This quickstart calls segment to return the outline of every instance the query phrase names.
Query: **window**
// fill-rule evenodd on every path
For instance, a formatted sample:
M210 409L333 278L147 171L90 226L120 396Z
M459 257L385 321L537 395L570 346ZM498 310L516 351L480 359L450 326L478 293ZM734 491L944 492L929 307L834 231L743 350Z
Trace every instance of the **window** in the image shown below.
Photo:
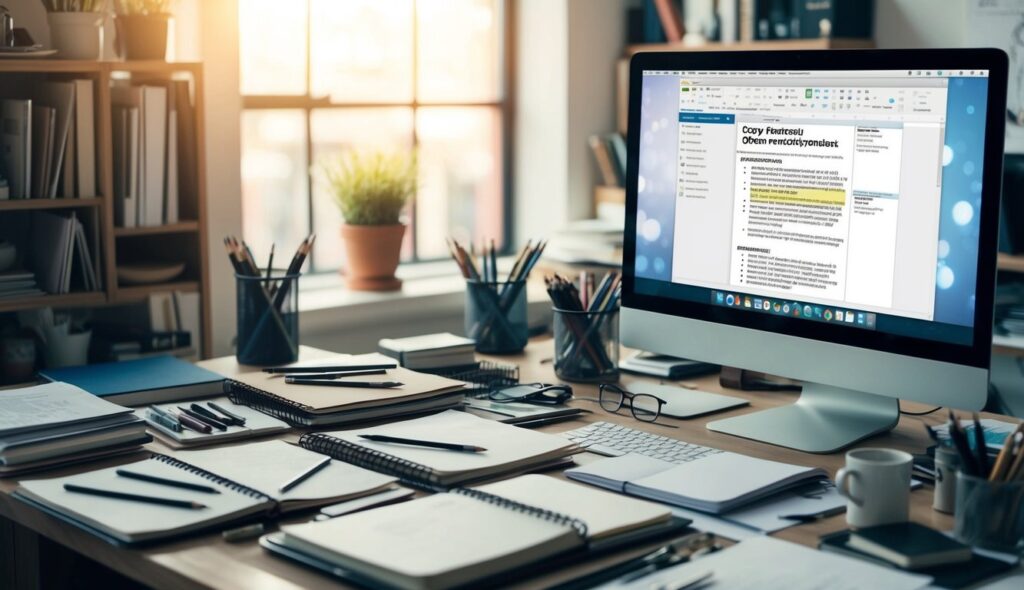
M243 114L242 127L243 233L257 255L268 251L272 242L288 251L311 231L318 235L311 268L322 273L342 267L344 257L338 229L342 219L328 192L321 185L317 168L333 156L351 149L416 150L420 166L419 192L405 214L410 227L403 248L404 262L446 258L446 235L465 241L493 240L504 245L508 230L506 173L508 152L506 2L502 0L305 0L283 3L266 0L240 0L240 55Z

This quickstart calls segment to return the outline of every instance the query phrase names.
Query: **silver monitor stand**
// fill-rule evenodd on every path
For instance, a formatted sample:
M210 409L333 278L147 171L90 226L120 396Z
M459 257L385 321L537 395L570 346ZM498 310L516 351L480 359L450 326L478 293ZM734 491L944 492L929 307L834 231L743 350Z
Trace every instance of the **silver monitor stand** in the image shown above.
M706 426L710 430L812 453L829 453L838 451L870 436L885 432L895 427L899 419L899 401L895 398L865 393L842 388L806 382L796 403L711 422Z

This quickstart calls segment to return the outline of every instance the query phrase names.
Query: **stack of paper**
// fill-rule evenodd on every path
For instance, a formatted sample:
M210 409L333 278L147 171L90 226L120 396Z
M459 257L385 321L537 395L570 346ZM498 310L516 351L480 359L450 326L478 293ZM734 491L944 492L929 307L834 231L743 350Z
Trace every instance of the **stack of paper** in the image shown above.
M45 467L75 462L102 456L135 451L151 439L145 432L145 422L133 415L131 410L100 399L72 385L56 382L43 385L5 391L0 409L0 476L7 476Z
M382 339L377 346L380 352L399 361L402 366L411 369L435 369L470 365L475 362L475 343L472 339L461 337L448 333L440 333L414 337L395 339Z

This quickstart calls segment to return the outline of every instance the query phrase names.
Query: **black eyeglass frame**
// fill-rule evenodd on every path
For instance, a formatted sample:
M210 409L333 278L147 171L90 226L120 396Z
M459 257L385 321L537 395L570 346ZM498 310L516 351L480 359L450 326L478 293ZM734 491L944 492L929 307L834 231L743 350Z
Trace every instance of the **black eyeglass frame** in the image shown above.
M667 402L663 399L648 393L634 393L615 384L611 383L601 383L599 389L598 402L602 409L611 413L618 413L628 400L631 413L636 420L647 423L651 423L656 422L661 415L662 409ZM638 397L645 397L653 399L657 402L657 411L648 419L646 413L643 418L637 414L637 410L634 401ZM619 395L619 400L613 409L605 405L604 399L606 390L610 390Z
M515 385L493 390L488 393L488 400L500 403L511 403L515 402L542 405L562 405L573 398L573 391L571 386L566 384L530 383ZM531 387L536 389L523 395L510 396L503 393L507 390L522 387ZM550 396L549 393L556 393Z

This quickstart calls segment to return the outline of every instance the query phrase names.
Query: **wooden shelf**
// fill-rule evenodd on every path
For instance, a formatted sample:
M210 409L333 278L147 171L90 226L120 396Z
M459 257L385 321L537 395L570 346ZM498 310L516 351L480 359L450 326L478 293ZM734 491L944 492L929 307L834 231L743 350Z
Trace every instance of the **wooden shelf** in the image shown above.
M107 296L103 291L56 295L36 295L23 298L5 299L0 299L0 312L8 312L46 307L58 308L93 307L105 304Z
M643 44L627 46L626 50L627 56L642 52L679 51L719 51L800 50L853 49L869 49L875 46L873 39L819 38L817 39L798 39L770 40L730 43L708 43L691 46L678 43Z
M70 208L80 208L97 207L102 203L103 199L99 197L93 198L71 199L22 199L0 200L0 211L36 210Z
M173 291L188 292L195 292L199 291L199 281L177 281L179 282L160 283L149 285L139 285L122 287L118 287L114 301L115 304L139 302L146 299L150 295L154 293Z
M122 72L145 73L170 73L184 71L196 72L201 70L201 64L196 62L136 61L113 62L103 61L44 59L0 59L0 72L25 73L97 73Z
M1019 273L1024 273L1024 255L1015 255L1003 253L998 253L997 262L997 269L1003 271Z
M177 233L187 233L196 232L200 229L198 221L184 221L179 223L157 226L128 228L118 227L114 229L114 235L118 237L158 235Z

